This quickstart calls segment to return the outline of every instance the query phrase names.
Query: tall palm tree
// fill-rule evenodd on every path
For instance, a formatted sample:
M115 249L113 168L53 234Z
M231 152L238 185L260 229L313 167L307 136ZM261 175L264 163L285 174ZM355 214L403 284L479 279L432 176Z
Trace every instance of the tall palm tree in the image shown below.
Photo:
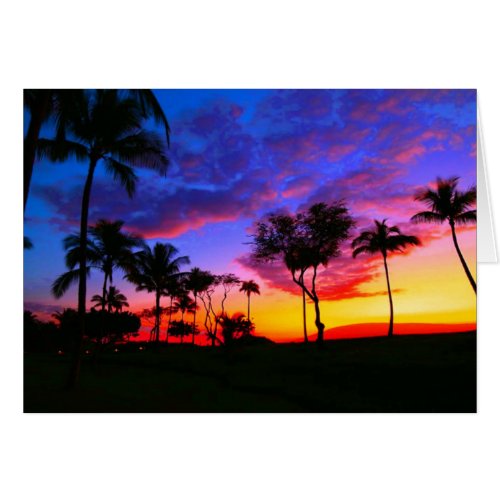
M84 90L75 89L24 89L24 105L29 113L29 122L24 140L24 210L25 210L29 192L40 132L43 124L52 119L56 124L56 136L60 138L64 136L67 116L73 105L75 99L79 99ZM144 118L152 118L164 128L167 142L169 144L170 128L167 119L160 105L153 92L148 89L129 89L120 91L122 95L135 100Z
M195 344L196 324L196 311L198 307L197 302L198 295L203 292L208 288L212 282L212 276L207 271L202 271L199 267L194 267L190 271L185 283L187 289L193 293L194 301L193 326L192 343Z
M185 256L177 257L178 251L173 245L169 244L156 243L152 250L148 245L136 254L135 261L126 277L131 282L136 285L136 290L141 291L145 290L149 293L155 293L155 341L159 343L160 335L160 317L161 313L160 304L160 300L161 296L166 294L168 286L173 278L178 278L186 274L180 271L181 266L190 264L189 257Z
M177 310L181 312L181 321L184 326L184 315L187 313L192 313L195 317L197 306L194 301L187 294L183 294L175 303L174 301L174 306ZM193 340L194 345L194 337L196 333L195 328L195 324L193 321L193 334L192 332ZM184 335L181 335L181 342L182 344Z
M387 257L389 253L398 252L402 252L408 246L418 246L422 244L416 236L406 235L402 234L399 228L396 226L389 227L386 223L387 218L382 221L374 220L375 226L374 231L365 231L352 241L353 254L353 258L362 253L371 254L381 253L383 259L390 306L390 319L388 333L389 338L393 335L393 324L394 320L393 303L387 263Z
M94 226L89 227L89 237L87 241L87 260L89 264L88 269L99 269L103 274L102 299L100 303L104 311L106 302L107 284L113 282L113 272L117 269L127 271L133 260L133 249L143 245L143 241L140 236L123 230L124 221L110 221L101 218ZM80 234L72 234L65 238L64 247L67 252L65 260L69 271L61 275L53 284L52 291L56 298L60 298L67 290L71 284L78 281L79 277L78 267L80 259Z
M256 294L260 295L260 288L258 284L253 280L248 281L243 281L240 288L240 292L244 292L247 297L247 320L251 321L250 320L250 300L251 294Z
M64 134L56 140L38 139L38 153L41 158L46 157L54 161L63 161L71 157L89 162L89 166L81 203L78 307L80 322L80 329L68 386L73 387L78 379L81 362L81 351L85 334L87 247L87 225L91 190L96 167L102 162L107 171L124 186L129 196L133 196L137 179L135 168L140 167L149 168L164 174L168 165L164 144L158 135L142 129L143 113L136 100L129 98L122 98L117 90L97 90L76 95L72 106L66 110L64 118L65 128Z
M459 247L455 227L476 222L476 209L470 208L476 205L476 186L472 187L465 191L460 191L457 189L459 177L452 177L448 179L443 179L438 177L436 182L437 186L435 190L428 188L422 189L416 193L415 200L423 202L427 206L429 210L420 212L414 215L411 219L413 222L438 223L448 222L451 228L452 237L455 248L466 275L475 293L477 293L476 288L476 283L470 271Z

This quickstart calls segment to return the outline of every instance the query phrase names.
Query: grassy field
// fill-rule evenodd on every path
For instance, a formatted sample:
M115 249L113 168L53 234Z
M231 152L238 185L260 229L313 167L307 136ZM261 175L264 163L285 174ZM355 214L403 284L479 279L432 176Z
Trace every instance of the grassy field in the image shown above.
M68 359L64 356L41 354L26 354L24 365L24 412L476 412L476 333L470 332L444 335L414 335L380 338L328 341L322 350L313 345L291 344L272 344L238 347L230 351L184 345L173 345L141 351L135 346L128 352L104 353L97 364L85 358L79 387L72 392L62 389L68 370Z

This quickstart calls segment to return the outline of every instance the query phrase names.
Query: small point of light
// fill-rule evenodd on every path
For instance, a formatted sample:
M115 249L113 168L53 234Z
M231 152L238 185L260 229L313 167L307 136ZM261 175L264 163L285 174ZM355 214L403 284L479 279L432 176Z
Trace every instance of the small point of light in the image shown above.
M118 349L116 348L115 347L114 352L118 352Z
M139 350L143 351L141 350L145 349L141 346L139 348Z
M89 355L87 354L90 354L90 352L91 351L87 350L86 349L85 354Z
M62 350L58 350L57 353L59 355L63 355L64 354Z

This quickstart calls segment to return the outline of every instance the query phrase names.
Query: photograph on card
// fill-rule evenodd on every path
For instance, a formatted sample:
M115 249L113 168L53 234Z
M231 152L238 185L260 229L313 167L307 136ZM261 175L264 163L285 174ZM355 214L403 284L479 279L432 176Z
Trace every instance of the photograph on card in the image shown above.
M475 89L336 89L24 89L24 412L57 412L302 412L476 412L476 186L477 109Z

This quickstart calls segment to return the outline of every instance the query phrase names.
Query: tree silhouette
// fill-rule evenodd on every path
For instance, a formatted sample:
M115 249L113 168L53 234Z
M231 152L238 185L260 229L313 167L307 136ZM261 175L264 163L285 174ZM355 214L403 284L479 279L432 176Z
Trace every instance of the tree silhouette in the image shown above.
M342 202L332 202L331 204L321 203L312 205L309 209L294 216L284 215L269 215L266 221L257 223L257 230L253 237L253 258L259 261L269 261L281 258L291 273L292 279L313 302L315 309L315 323L317 330L317 342L320 346L323 342L325 325L321 322L319 299L316 286L317 272L320 265L326 267L331 259L340 255L340 244L347 239L354 222L347 209ZM307 269L312 269L311 285L307 286L304 276Z
M82 197L80 229L80 247L78 308L80 324L78 345L74 357L68 386L73 387L77 383L81 362L81 351L85 330L87 253L87 227L90 196L95 170L99 163L103 163L107 171L125 187L129 196L133 196L137 179L135 168L142 167L165 173L168 163L163 142L158 135L142 129L143 112L136 100L129 98L122 98L117 90L98 90L91 92L76 93L71 107L65 110L63 120L65 124L64 132L56 140L38 139L37 151L40 158L48 158L53 161L64 161L71 157L90 162Z
M84 90L72 89L24 89L24 105L30 115L27 133L24 139L24 210L25 210L28 197L41 127L46 122L51 119L56 123L56 138L64 138L68 114L71 116L71 109L74 103L75 99L79 99ZM119 91L123 96L135 100L144 119L153 118L155 122L163 126L166 136L167 143L169 143L170 131L167 119L153 92L148 89L131 89Z
M224 346L229 347L233 344L236 339L246 335L249 335L251 330L253 329L253 325L251 321L245 318L244 314L236 313L231 316L225 313L220 318L222 342L218 339Z
M191 335L196 335L197 332L193 331L194 326L190 323L187 323L182 320L178 321L175 320L170 323L169 329L169 335L176 337L180 337L182 344L185 336Z
M206 285L203 290L199 293L199 297L205 309L205 317L204 324L207 336L210 338L213 346L215 345L215 329L217 325L217 315L213 307L213 303L212 298L220 281L219 277L208 272L206 272Z
M178 310L173 304L174 300L180 297L185 294L184 281L180 276L174 275L169 278L165 290L163 294L170 298L170 305L165 309L168 314L168 321L166 329L166 343L168 343L170 326L172 319L172 315L178 312Z
M447 221L451 228L452 237L455 248L467 277L475 293L477 293L476 288L476 283L470 271L459 247L456 232L456 226L464 225L476 222L476 209L471 209L476 203L476 186L472 187L465 191L460 191L457 189L459 177L452 177L448 179L443 179L438 177L436 182L437 186L436 190L428 188L422 189L417 192L414 200L423 202L427 206L429 210L420 212L414 215L411 220L417 223L436 223L441 224Z
M143 245L142 237L122 230L124 222L119 220L111 222L101 218L95 225L90 227L87 248L87 260L89 264L88 269L99 269L104 276L102 291L101 309L105 309L107 290L107 283L113 283L113 272L117 269L127 271L134 259L133 249ZM56 298L60 298L68 289L71 284L78 281L79 277L78 267L80 260L80 234L74 234L64 238L64 247L67 253L65 260L69 271L57 278L52 286L52 292Z
M187 256L183 256L177 257L178 251L172 244L166 244L156 243L152 250L148 245L141 251L136 254L134 263L126 277L131 282L136 285L136 290L141 291L145 290L149 293L155 293L155 308L156 314L154 332L155 330L155 341L159 343L160 337L160 314L161 316L160 300L161 296L165 295L172 278L177 278L186 274L179 271L183 265L187 265L191 262Z
M388 254L395 252L402 252L408 245L417 246L421 245L420 240L414 236L402 234L400 230L397 226L387 226L385 218L383 221L374 220L375 227L373 231L365 231L352 241L353 254L353 258L362 253L371 254L382 254L388 292L390 307L390 319L389 323L388 336L392 338L393 332L394 315L392 295L388 270L387 261Z
M97 294L92 297L91 302L101 305L101 309L104 310L106 305L108 312L116 311L114 312L121 312L123 307L129 307L129 303L127 301L127 297L123 294L114 286L110 286L105 297Z
M243 281L240 288L240 292L246 293L247 297L247 318L250 322L251 319L250 314L250 300L251 294L255 294L260 295L260 288L258 284L253 280Z
M197 307L195 301L193 301L190 296L184 293L175 303L174 301L174 306L177 310L181 312L181 322L183 326L187 326L184 321L184 316L186 313L190 313L194 316L196 313L196 309ZM192 334L193 336L193 345L194 343L194 338L196 331L195 322L193 322ZM181 342L183 342L183 336L181 336Z
M193 324L193 330L192 343L194 344L195 340L196 322L196 312L198 308L197 303L197 299L199 294L206 290L210 286L212 278L209 272L203 271L197 267L191 269L185 281L186 289L193 293L194 301Z

